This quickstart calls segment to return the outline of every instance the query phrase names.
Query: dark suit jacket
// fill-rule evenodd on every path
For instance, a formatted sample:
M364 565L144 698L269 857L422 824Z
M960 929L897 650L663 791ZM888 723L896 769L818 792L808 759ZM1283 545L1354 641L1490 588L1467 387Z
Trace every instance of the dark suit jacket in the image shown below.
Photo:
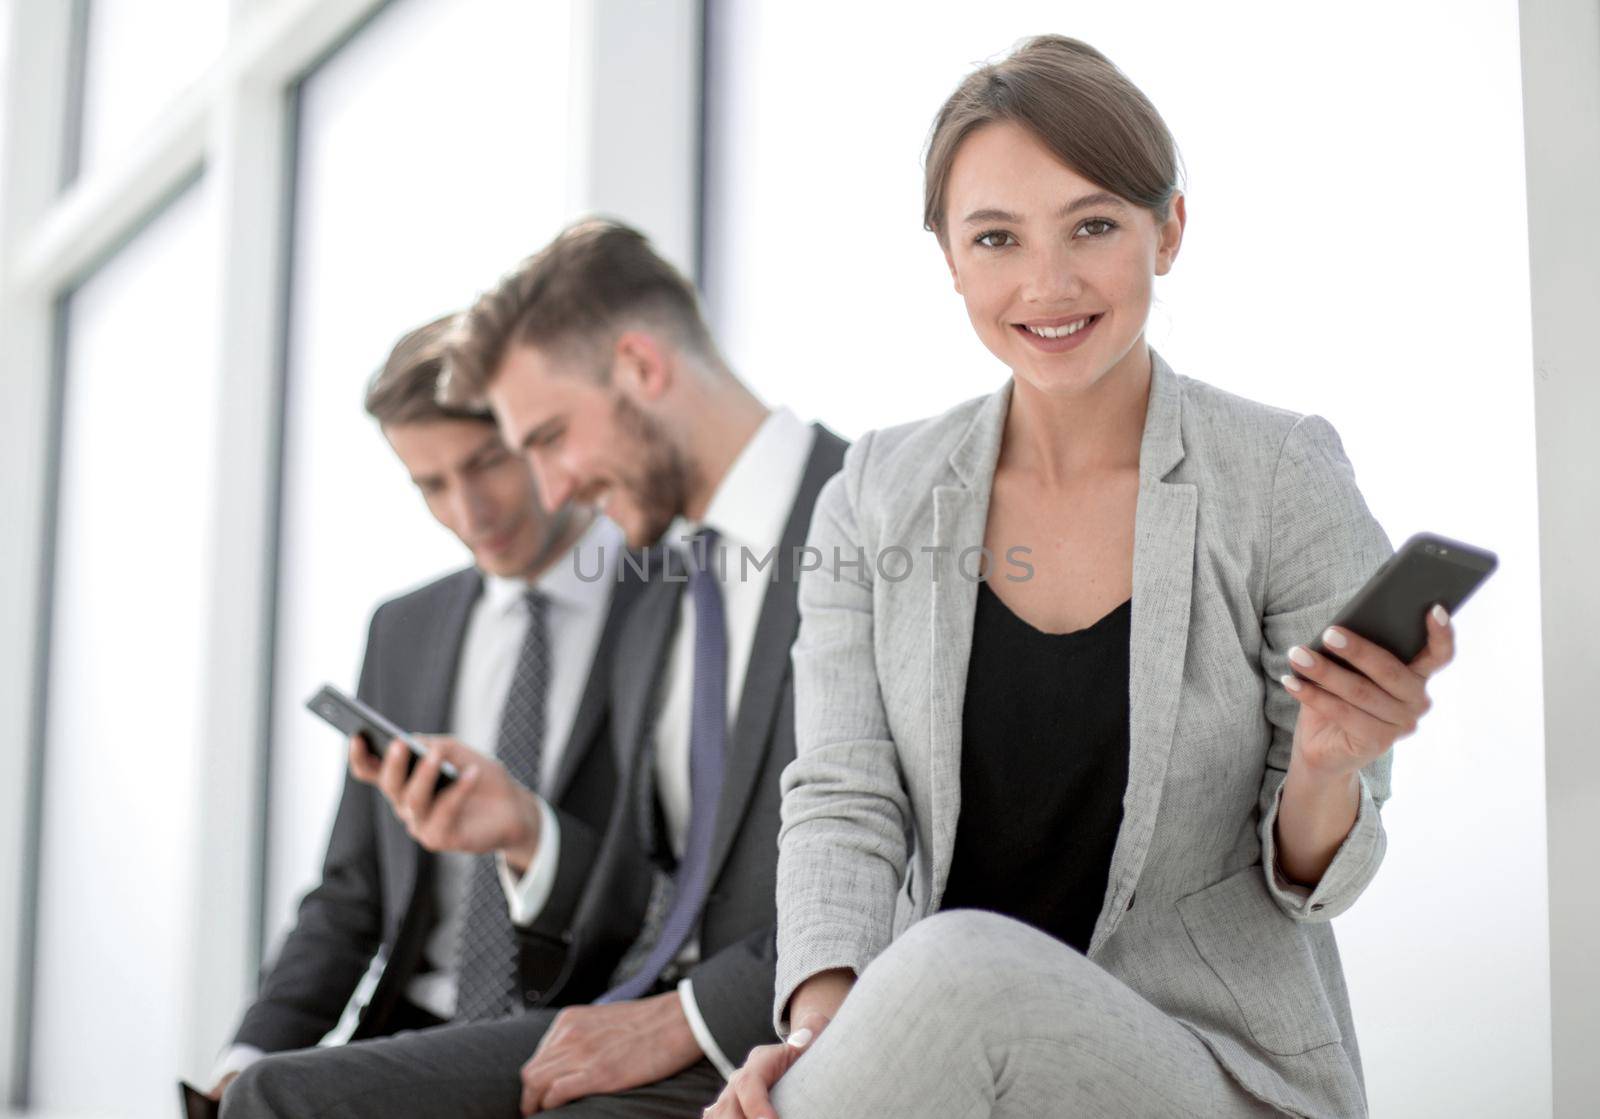
M846 442L818 424L812 450L783 534L774 582L768 587L757 625L735 723L729 737L729 755L714 834L709 892L700 923L701 961L689 972L700 1014L726 1057L738 1065L752 1047L776 1040L770 1017L771 994L775 981L775 883L781 771L795 755L790 650L797 633L796 550L804 545L814 503L823 483L841 468ZM534 981L547 1001L582 1002L602 994L621 957L639 934L654 875L666 859L655 818L651 746L663 668L670 648L683 581L660 579L661 562L656 555L649 582L632 609L620 637L628 655L617 659L613 671L611 734L623 777L608 828L602 830L562 810L559 870L551 897L522 939L541 948L536 957L552 968Z
M435 857L412 840L377 790L347 775L319 884L302 899L296 923L237 1032L235 1042L274 1052L313 1045L334 1027L376 952L386 957L379 983L359 1019L355 1038L385 1035L437 917L432 882ZM472 607L483 587L478 571L467 568L379 606L372 619L357 695L401 726L424 734L447 730L461 647ZM548 800L588 828L604 829L614 800L617 771L606 733L608 670L623 615L642 584L623 564L624 580L616 585L591 672ZM524 976L547 973L537 942L523 944L521 966Z

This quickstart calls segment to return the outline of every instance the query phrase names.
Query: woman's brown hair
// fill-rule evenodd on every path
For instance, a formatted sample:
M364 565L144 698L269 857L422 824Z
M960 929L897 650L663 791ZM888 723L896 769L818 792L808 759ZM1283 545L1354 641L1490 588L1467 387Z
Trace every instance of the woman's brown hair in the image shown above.
M1165 221L1173 198L1179 189L1179 163L1174 141L1163 119L1145 95L1099 51L1078 40L1055 34L1029 38L1000 61L985 65L968 76L942 106L931 131L925 163L925 227L945 242L946 187L956 152L967 137L982 126L1003 121L1015 123L1031 132L1063 163L1098 186L1153 212L1159 221Z

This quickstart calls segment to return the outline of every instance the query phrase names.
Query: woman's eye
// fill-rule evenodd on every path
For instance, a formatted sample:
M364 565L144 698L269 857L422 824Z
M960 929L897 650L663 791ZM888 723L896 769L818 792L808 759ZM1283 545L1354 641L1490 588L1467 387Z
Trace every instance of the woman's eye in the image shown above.
M1080 227L1080 232L1092 237L1102 236L1115 228L1115 224L1109 220L1096 218L1085 221Z
M975 243L988 248L999 248L1010 242L1015 242L1010 232L995 230L982 233L975 238Z

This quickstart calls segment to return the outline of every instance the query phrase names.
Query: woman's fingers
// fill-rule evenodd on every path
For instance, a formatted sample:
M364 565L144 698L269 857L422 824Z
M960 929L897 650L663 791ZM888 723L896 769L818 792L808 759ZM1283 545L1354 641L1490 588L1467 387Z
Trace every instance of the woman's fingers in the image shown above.
M779 1119L770 1099L770 1090L802 1054L814 1036L812 1030L803 1028L794 1032L787 1043L762 1046L751 1051L744 1065L734 1073L715 1105L705 1113L713 1119Z
M1425 698L1421 690L1421 681L1389 654L1368 642L1350 635L1344 648L1329 642L1342 659L1351 652L1350 663L1364 662L1380 675L1389 677L1391 684L1385 685L1361 671L1345 667L1305 646L1295 646L1288 653L1294 672L1376 720L1394 727L1404 727L1413 720L1412 707ZM1397 681L1377 663L1376 653L1386 657L1412 678L1409 684ZM1406 697L1397 696L1388 689L1391 685L1409 693ZM1360 642L1366 649L1357 650L1355 642Z
M1452 661L1455 653L1455 642L1453 626L1449 614L1442 605L1436 605L1428 611L1426 621L1428 633L1428 642L1423 651L1410 662L1409 669L1424 679L1430 677Z
M1329 722L1338 726L1352 745L1366 753L1380 753L1409 731L1375 718L1346 700L1323 688L1314 681L1299 679L1287 674L1283 680L1285 687L1299 703L1315 711ZM1362 757L1362 764L1371 759Z

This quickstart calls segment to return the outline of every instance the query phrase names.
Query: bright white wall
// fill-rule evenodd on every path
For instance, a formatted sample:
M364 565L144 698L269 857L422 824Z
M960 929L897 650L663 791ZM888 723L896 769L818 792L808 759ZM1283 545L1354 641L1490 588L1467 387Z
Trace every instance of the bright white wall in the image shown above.
M216 209L203 182L185 193L80 288L70 299L46 744L31 1073L32 1101L41 1107L163 1117L173 1109L174 1075L183 1058L185 979L193 957L189 912L198 835L195 816L204 688L202 599L194 591L209 570L217 366L214 361Z
M850 433L932 414L1000 384L1007 372L975 341L931 235L921 231L920 149L936 109L972 64L1040 31L1075 34L1102 49L1148 93L1172 127L1189 168L1189 229L1176 272L1160 284L1149 337L1179 372L1270 403L1325 415L1339 428L1368 502L1397 545L1415 530L1439 531L1496 549L1503 567L1459 618L1459 659L1430 689L1437 702L1419 735L1398 745L1387 864L1366 898L1338 924L1375 1116L1543 1115L1550 1107L1550 1048L1537 527L1517 6L1509 0L1337 5L1013 2L981 6L938 0L917 10L834 1L804 5L738 1L714 7L706 280L710 313L733 363L764 395Z
M270 786L267 921L270 953L290 922L297 897L316 880L344 769L343 741L303 709L303 701L325 681L353 690L370 611L379 600L469 561L468 553L434 521L362 405L364 386L402 332L463 305L523 257L550 239L567 217L570 5L505 3L500 0L401 0L382 13L304 83L290 313L289 373Z

